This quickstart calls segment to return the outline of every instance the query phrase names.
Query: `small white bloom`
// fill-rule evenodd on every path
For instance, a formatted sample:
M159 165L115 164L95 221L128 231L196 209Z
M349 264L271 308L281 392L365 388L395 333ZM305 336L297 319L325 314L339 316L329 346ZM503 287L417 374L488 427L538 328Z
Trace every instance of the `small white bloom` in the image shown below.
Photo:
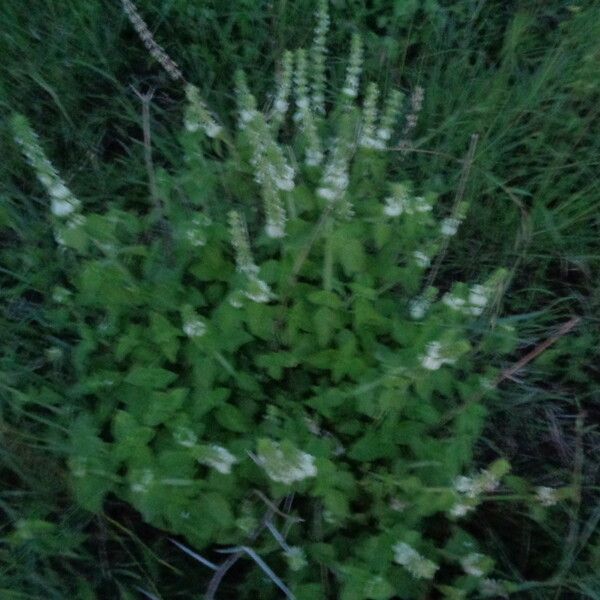
M482 562L485 558L485 556L481 554L477 553L471 553L466 556L461 558L460 562L462 567L466 574L476 577L481 577L485 574L485 570L482 567Z
M450 217L443 219L440 228L442 235L449 237L454 236L457 232L460 225L460 220L455 218Z
M274 104L275 108L277 112L283 113L287 112L288 108L288 102L282 99L277 99Z
M315 457L289 445L285 446L276 442L269 440L260 440L257 459L258 463L264 468L268 476L274 481L280 482L288 485L296 481L300 481L304 479L316 476L317 469L314 463Z
M222 131L222 127L213 121L207 122L204 127L204 130L207 136L213 138L217 137Z
M419 196L413 199L414 207L417 212L430 212L433 207L424 197Z
M423 318L429 309L430 303L426 298L420 297L411 301L409 305L409 310L411 318L415 320L419 320Z
M469 513L470 511L475 510L473 506L461 503L457 503L452 507L450 511L450 515L457 518L463 517Z
M71 214L76 210L78 206L78 202L74 198L66 199L61 199L56 197L52 197L51 204L51 211L54 216L59 217L65 217Z
M184 321L183 330L186 335L191 338L200 337L205 334L207 329L206 325L202 320L198 319Z
M437 370L445 364L453 364L456 360L449 357L444 357L442 354L442 347L441 343L437 341L434 341L427 344L426 351L426 355L421 357L421 365L428 370Z
M58 200L63 200L71 196L71 192L69 190L62 182L59 181L52 185L48 189L48 193L54 198Z
M269 303L273 297L273 295L268 284L259 278L254 276L249 278L248 285L244 291L244 295L251 300L258 303Z
M229 474L231 471L232 465L238 462L238 459L226 449L217 445L203 446L197 460L201 463L213 468L223 474Z
M195 433L189 428L185 427L179 427L172 433L176 443L182 446L190 448L196 445L197 441L197 437Z
M429 256L423 252L418 250L413 253L413 255L418 266L425 268L429 266L431 261Z
M339 196L339 192L330 188L322 187L317 190L317 195L326 200L331 201L336 200Z
M287 549L284 554L288 564L290 570L295 571L299 571L307 565L305 554L301 547L293 546Z
M320 151L308 149L306 153L305 161L308 166L317 166L322 163L323 157L323 153Z
M271 222L266 224L265 230L268 237L273 238L283 238L285 235L285 230L282 224L276 223Z
M385 205L383 209L384 214L391 217L395 217L399 216L404 212L405 208L405 202L403 198L397 197L388 197L385 201Z
M557 504L558 500L556 489L549 487L544 486L540 486L536 488L536 496L538 500L542 506L549 507L553 506Z
M384 141L388 141L391 137L392 133L390 129L384 128L379 128L377 131L377 136L380 140Z
M146 493L148 490L154 479L154 473L149 469L143 469L137 476L132 483L130 487L131 491L135 493Z
M393 548L395 562L403 566L416 578L432 579L439 567L432 561L422 556L413 548L404 542L398 542Z
M447 306L452 309L458 311L462 310L465 304L466 303L464 299L454 295L450 293L446 293L442 298L442 302Z

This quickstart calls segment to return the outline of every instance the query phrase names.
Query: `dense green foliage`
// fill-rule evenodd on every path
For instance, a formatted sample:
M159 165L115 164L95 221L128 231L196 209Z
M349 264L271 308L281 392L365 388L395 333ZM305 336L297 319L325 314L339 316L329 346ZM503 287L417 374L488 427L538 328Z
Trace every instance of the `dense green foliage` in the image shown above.
M201 549L215 543L239 545L269 509L264 498L287 498L286 509L306 520L290 523L288 542L304 550L308 564L301 568L264 529L254 547L300 597L317 597L322 585L335 598L341 585L347 598L419 597L428 585L394 562L393 545L404 541L442 565L434 584L450 598L479 586L479 577L464 576L464 547L494 557L497 577L515 582L515 597L598 597L594 451L596 321L597 209L593 128L599 83L593 68L600 18L592 7L479 5L468 3L333 3L331 105L341 87L349 31L360 27L367 43L366 71L386 89L398 84L408 92L419 82L427 91L414 151L402 155L361 149L354 158L348 194L356 214L349 222L332 217L296 274L296 263L322 214L319 171L303 166L293 191L282 194L295 211L283 241L264 235L260 185L253 181L251 138L206 140L200 132L179 134L185 103L182 87L167 82L144 52L117 8L92 3L70 6L45 1L33 15L17 5L6 9L13 27L1 41L7 57L2 72L3 110L28 113L48 152L82 202L86 222L70 229L48 214L48 201L6 135L6 201L2 206L3 390L3 510L7 517L1 591L8 597L131 597L139 586L159 596L195 597L211 573L168 546L167 534L147 529L134 513L117 516L123 499L140 511L141 518ZM298 29L297 18L310 3L207 3L204 9L174 1L165 7L159 36L231 131L236 118L232 79L215 76L245 66L261 107L273 84L272 73L286 46L311 43L310 28ZM448 213L471 133L481 134L466 196L472 207L439 272L437 283L445 291L457 280L480 281L501 265L513 276L499 322L492 311L476 322L438 302L424 320L410 318L410 303L421 290L424 271L411 257L425 246L432 258L439 248L430 212L395 219L382 213L383 199L401 182L407 199L422 194L441 217ZM519 477L507 477L501 492L480 508L485 519L446 517L457 501L456 476L476 472L500 456L508 457ZM479 373L518 359L572 313L586 317L586 327L561 339L500 395L482 395ZM258 280L237 269L224 214L231 205L246 215L259 274L274 295L266 302L230 300ZM151 106L158 205L149 198L143 151L139 100L126 87L137 71L140 85L162 87ZM270 480L261 457L277 451L270 440L289 440L288 463L301 451L315 457L316 476L288 485ZM252 561L244 561L243 588L222 587L222 596L277 597L280 592ZM456 347L457 364L430 371L418 361L437 338ZM325 140L340 127L353 131L359 113L334 111L319 127ZM535 484L570 490L564 504L546 509L532 496ZM226 447L238 461L227 474L211 467L213 444ZM308 141L288 123L279 138L300 158ZM62 40L45 31L52 22L64 25ZM185 323L202 323L204 335L189 335ZM94 520L72 504L106 512ZM103 571L86 575L101 551ZM186 569L177 577L161 558ZM469 289L458 285L453 294L469 299ZM56 232L72 250L56 248ZM464 412L451 410L476 396ZM150 23L153 8L139 3ZM202 208L212 219L193 220ZM42 47L31 41L45 36L50 41ZM335 575L323 584L320 569ZM516 324L519 347L509 337Z

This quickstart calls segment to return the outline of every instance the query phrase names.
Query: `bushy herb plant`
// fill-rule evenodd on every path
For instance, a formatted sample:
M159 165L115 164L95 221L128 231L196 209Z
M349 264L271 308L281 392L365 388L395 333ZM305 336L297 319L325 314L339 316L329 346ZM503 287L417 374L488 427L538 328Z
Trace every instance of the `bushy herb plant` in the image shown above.
M74 494L83 507L98 512L109 492L131 504L150 522L191 546L211 577L205 597L214 598L229 567L243 557L251 566L238 597L342 598L348 600L428 597L434 589L445 597L503 596L508 584L493 578L493 563L462 524L482 502L495 494L509 467L502 459L476 470L472 454L485 420L484 399L498 380L490 358L513 348L512 330L493 321L505 279L504 271L483 274L481 282L434 286L440 260L469 208L460 199L451 207L438 206L436 195L405 179L401 159L423 98L419 89L407 100L397 89L382 95L376 83L360 86L363 47L359 35L352 38L345 81L328 85L326 38L329 22L326 2L319 2L313 45L283 55L275 92L260 108L241 71L234 75L238 126L230 133L151 36L130 1L123 4L152 54L185 86L187 98L180 168L155 170L149 155L150 199L148 207L110 208L92 215L56 172L24 116L13 117L14 135L51 199L51 224L57 245L55 257L65 280L52 291L50 320L70 352L55 349L57 363L63 363L70 383L64 392L77 409L69 426L68 458ZM561 492L547 488L537 491L541 504L556 503Z

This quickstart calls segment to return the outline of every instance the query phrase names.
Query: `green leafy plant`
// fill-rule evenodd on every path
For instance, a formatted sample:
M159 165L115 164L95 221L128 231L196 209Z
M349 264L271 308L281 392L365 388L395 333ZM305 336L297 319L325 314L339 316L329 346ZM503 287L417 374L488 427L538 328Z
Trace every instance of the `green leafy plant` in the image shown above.
M346 600L426 597L434 587L447 598L463 598L472 593L501 597L511 585L491 578L494 564L460 522L496 493L510 466L500 458L481 471L474 468L473 450L485 420L484 396L493 390L497 377L489 358L514 347L514 331L489 319L501 295L506 276L500 269L478 283L434 286L440 260L469 208L459 199L449 210L437 205L437 196L405 178L401 160L422 103L422 90L415 90L407 103L399 90L389 90L382 103L377 84L360 87L363 46L358 34L352 38L347 72L339 94L327 81L326 42L329 20L326 1L319 4L313 47L284 53L275 91L261 111L241 71L235 75L238 127L231 133L209 109L195 86L185 82L187 102L179 170L149 170L154 184L151 210L109 210L90 215L54 169L24 116L13 117L14 135L51 199L51 220L64 281L53 290L49 317L61 339L69 342L70 385L63 391L78 408L69 427L68 457L74 494L82 507L98 512L109 492L132 504L150 524L180 536L197 551L227 544L225 560L196 557L213 573L205 597L213 598L228 568L245 556L268 578L249 573L241 596L266 598L283 591L288 597L315 599L331 593ZM177 81L184 81L178 67L153 40L131 2L123 4L151 52ZM559 499L562 490L529 490L544 506Z

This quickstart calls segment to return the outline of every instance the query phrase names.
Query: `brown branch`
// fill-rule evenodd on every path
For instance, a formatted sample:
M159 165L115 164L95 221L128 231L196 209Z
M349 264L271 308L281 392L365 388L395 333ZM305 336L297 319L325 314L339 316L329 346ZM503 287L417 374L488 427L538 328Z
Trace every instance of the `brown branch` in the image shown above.
M494 388L503 381L512 377L516 373L551 346L562 337L567 334L580 323L582 317L574 317L561 326L555 334L547 339L511 366L500 373L494 382Z

